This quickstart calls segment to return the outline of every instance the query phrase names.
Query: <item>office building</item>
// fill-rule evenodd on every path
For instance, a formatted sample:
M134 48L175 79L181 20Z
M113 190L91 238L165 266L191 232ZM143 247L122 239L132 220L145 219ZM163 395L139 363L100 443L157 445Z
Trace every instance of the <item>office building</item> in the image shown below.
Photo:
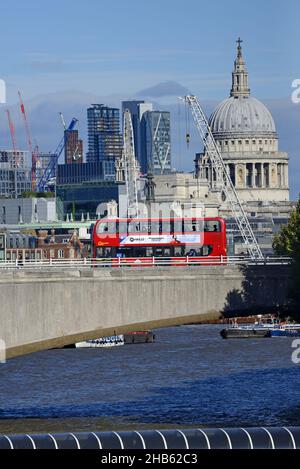
M123 139L120 130L120 109L107 107L101 104L94 104L87 110L88 126L88 142L87 163L96 163L100 162L102 165L104 179L115 178L115 167L116 159L121 158L123 146Z
M79 184L89 182L98 182L106 180L114 180L114 174L109 174L108 170L104 174L103 168L107 162L93 162L78 164L63 164L57 166L57 177L56 181L57 185L75 184Z
M32 187L31 174L31 166L27 163L29 159L28 152L20 151L6 151L0 150L0 197L11 198L16 198L21 196L25 192L31 191Z
M143 143L146 150L146 154L145 156L147 164L147 168L154 174L166 174L171 172L171 136L170 113L165 111L148 111L143 114L142 123L142 128L144 131L145 139Z
M126 216L127 210L127 198L126 187L124 183L117 183L112 181L85 182L72 184L57 185L56 189L57 201L57 210L58 216L62 221L71 216L74 221L80 221L83 217L88 217L93 220L105 215L106 206L109 202L114 201L118 204L118 216Z
M146 174L148 170L146 148L146 130L145 123L143 120L143 115L148 111L153 111L153 104L142 100L134 100L130 101L124 101L122 104L122 108L123 116L126 109L130 110L134 134L135 152L136 158L140 165L142 174Z
M65 164L79 164L83 163L83 140L79 139L79 135L78 130L65 130L64 134L65 142Z

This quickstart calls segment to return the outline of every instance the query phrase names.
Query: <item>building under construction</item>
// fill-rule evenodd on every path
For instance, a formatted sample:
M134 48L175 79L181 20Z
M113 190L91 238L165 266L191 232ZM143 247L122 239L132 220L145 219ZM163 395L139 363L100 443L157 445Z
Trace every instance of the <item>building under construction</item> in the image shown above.
M28 162L29 157L28 152L22 151L12 151L0 150L0 197L11 198L18 198L25 192L31 191L32 187L31 172L31 168Z

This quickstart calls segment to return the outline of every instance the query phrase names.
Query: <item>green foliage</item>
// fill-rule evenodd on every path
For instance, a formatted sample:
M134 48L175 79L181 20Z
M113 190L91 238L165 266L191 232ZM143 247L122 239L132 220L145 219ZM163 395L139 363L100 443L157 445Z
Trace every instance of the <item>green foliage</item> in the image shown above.
M282 227L281 232L275 236L273 246L276 254L283 256L288 256L292 258L292 280L289 294L291 302L292 311L295 316L300 317L300 198L296 208L292 213L288 225Z
M292 213L288 225L282 227L281 232L275 236L273 246L276 254L281 255L286 255L292 257L296 255L300 248L300 199L296 208Z

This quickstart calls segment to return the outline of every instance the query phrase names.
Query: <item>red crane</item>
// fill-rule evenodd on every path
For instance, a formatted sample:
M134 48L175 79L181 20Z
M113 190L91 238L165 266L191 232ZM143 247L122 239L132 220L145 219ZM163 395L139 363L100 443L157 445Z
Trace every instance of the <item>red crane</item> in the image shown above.
M14 125L12 121L9 109L6 109L6 111L8 119L9 127L12 143L13 149L15 153L17 150L16 146L15 133Z
M20 91L18 91L21 112L23 119L26 133L28 146L30 152L32 156L32 169L31 173L32 177L31 176L32 182L32 190L35 191L36 189L36 168L39 155L38 153L38 149L37 144L33 149L31 134L24 105Z
M14 126L9 109L6 109L6 111L8 119L10 133L12 142L15 165L17 168L20 164L19 157L17 150L15 135L15 130Z

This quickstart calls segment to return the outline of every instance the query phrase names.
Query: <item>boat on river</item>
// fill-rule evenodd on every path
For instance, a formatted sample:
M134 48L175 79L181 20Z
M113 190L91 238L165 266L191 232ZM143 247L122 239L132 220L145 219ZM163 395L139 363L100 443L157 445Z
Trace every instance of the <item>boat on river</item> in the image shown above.
M300 337L300 324L285 323L281 323L274 321L263 323L265 322L259 321L252 325L246 325L240 326L235 320L229 328L223 329L220 333L223 339L231 339L235 338L239 339L260 338L287 337Z
M155 342L155 334L151 331L139 331L130 333L99 338L100 339L90 340L78 343L75 344L75 348L108 348L134 344L140 344L151 343Z
M266 328L259 327L253 326L239 326L237 327L230 327L226 329L223 329L220 333L222 338L225 339L245 339L256 338L254 339L263 338L269 338L271 337L270 330Z

